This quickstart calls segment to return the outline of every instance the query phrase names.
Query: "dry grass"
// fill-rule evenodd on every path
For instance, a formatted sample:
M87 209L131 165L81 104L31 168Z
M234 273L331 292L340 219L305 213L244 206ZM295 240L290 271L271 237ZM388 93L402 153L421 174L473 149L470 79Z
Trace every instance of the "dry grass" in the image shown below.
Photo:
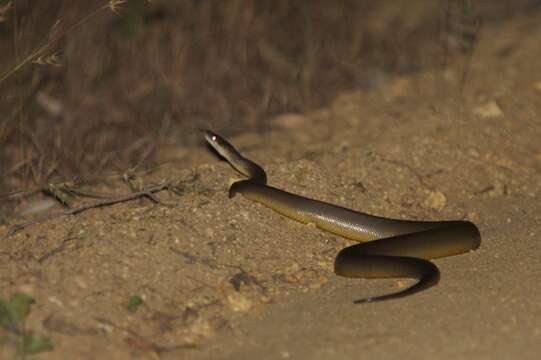
M300 112L322 105L342 89L373 87L390 75L444 65L450 56L472 55L480 17L467 0L390 2L356 1L279 1L238 0L224 1L113 0L101 2L64 1L0 0L0 53L8 55L0 57L0 109L3 115L0 121L0 193L15 189L27 189L60 179L94 176L108 170L120 171L135 166L145 167L156 162L156 150L164 145L189 144L196 126L212 126L233 132L248 128L264 129L267 116L287 111ZM497 14L530 4L526 1L495 4L486 0L486 9L498 8Z

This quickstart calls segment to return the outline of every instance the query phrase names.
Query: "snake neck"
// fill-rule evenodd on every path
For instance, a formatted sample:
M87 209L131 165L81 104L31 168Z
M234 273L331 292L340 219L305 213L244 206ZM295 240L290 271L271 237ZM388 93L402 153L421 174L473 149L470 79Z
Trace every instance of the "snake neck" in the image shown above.
M248 179L243 181L261 184L265 185L267 182L267 177L266 173L261 166L254 162L244 157L235 151L235 153L228 154L226 159L235 170L244 175L248 177Z

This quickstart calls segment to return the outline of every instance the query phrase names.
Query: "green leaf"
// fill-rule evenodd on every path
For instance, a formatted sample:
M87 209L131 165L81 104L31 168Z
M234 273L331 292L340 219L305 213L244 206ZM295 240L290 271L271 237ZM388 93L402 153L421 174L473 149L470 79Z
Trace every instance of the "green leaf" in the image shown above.
M11 340L13 339L8 336L0 336L0 345L6 344L7 343Z
M19 352L25 354L33 354L45 351L50 351L54 348L51 340L45 337L30 335L24 335L20 344L19 348Z
M30 307L36 301L32 297L26 294L22 293L16 293L11 297L9 305L15 316L16 323L23 321L27 317L30 312Z
M127 306L128 310L128 311L132 312L132 313L136 311L139 306L144 303L143 299L139 296L138 295L134 295L132 296L131 296Z
M0 326L6 327L13 328L16 326L17 322L17 315L15 311L10 304L5 301L1 298L0 299Z

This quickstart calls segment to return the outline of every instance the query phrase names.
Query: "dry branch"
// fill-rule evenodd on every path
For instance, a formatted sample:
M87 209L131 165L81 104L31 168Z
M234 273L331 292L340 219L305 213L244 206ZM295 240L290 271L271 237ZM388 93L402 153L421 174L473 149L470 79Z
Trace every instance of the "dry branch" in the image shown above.
M178 190L175 186L168 182L163 184L150 186L146 187L141 191L106 199L99 200L89 204L67 210L57 213L50 214L18 224L12 225L6 234L0 239L3 240L9 238L17 232L31 225L40 224L50 220L69 215L75 215L90 209L108 206L137 199L146 197L147 198L158 204L168 206L159 200L154 194L163 190Z

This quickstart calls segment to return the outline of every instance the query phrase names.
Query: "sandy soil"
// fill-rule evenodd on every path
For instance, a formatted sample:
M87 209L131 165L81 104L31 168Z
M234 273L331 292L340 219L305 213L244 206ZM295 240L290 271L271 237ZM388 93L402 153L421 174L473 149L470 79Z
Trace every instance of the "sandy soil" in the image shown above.
M0 242L0 285L4 296L23 290L37 300L26 326L53 339L55 351L38 356L44 359L127 359L131 358L250 359L356 359L360 358L445 359L469 358L484 359L534 358L541 349L541 288L537 282L541 267L541 249L537 243L541 226L539 198L541 162L541 20L529 17L483 29L464 89L459 88L464 63L451 65L444 73L424 73L392 80L379 89L341 94L329 107L304 115L284 115L271 121L272 130L262 134L249 133L230 139L248 157L265 166L272 186L378 215L411 219L471 219L482 229L482 247L476 252L435 261L443 274L439 285L413 297L375 304L353 305L351 301L368 295L394 291L406 282L393 280L350 280L336 277L331 270L335 254L348 243L344 240L289 220L243 198L227 199L227 188L236 175L226 163L218 161L204 146L194 149L173 149L162 156L178 161L144 177L147 182L171 179L182 182L183 195L160 193L161 200L172 206L157 205L145 200L111 206L30 227ZM141 295L146 302L133 314L125 307L131 295ZM0 358L11 356L12 348L1 347Z

